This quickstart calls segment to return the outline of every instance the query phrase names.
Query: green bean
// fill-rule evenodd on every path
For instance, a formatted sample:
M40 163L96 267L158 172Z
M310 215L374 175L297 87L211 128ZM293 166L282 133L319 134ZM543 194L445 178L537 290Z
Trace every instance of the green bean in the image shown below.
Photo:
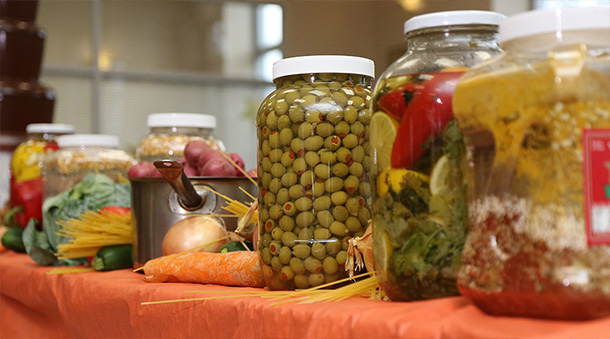
M271 260L272 256L268 247L265 247L260 250L261 258L266 265L271 265Z
M271 232L271 235L274 240L281 240L281 238L284 232L280 227L274 227Z
M283 244L289 247L293 247L295 244L296 239L297 241L297 236L294 232L286 231L282 234L282 236L281 240Z
M308 258L311 252L311 248L309 245L303 244L295 244L292 248L292 252L295 257L303 259Z
M292 140L294 136L294 134L291 128L290 127L286 127L286 128L281 129L279 135L279 139L280 145L285 146L286 146L290 145ZM286 116L282 116L286 118L288 117Z
M331 232L326 228L318 228L314 230L314 240L326 240L330 238L331 236Z
M282 146L280 140L280 136L279 132L274 130L275 131L271 131L269 137L269 146L272 148L278 148Z
M338 239L333 237L333 238L328 239L328 240L325 244L326 247L326 251L328 255L335 256L341 249L341 241Z
M310 287L309 280L309 276L307 275L300 275L296 274L294 278L295 287L298 289L306 289Z
M335 206L331 211L336 221L344 222L348 217L350 215L345 207L340 205L341 206Z
M343 205L346 201L348 196L346 192L344 191L337 191L333 193L332 193L330 197L330 201L331 200L333 205Z
M360 183L359 179L355 176L351 175L345 179L344 184L345 189L350 195L355 192L356 192L360 184Z
M336 163L332 168L332 172L334 176L342 178L347 176L349 172L349 168L347 164L343 163Z
M311 273L320 273L322 270L322 265L321 261L313 257L309 256L305 258L304 259L304 263L305 269Z
M273 193L274 194L278 192L282 187L282 184L280 178L274 178L270 181L269 188L269 192Z
M329 178L331 170L330 170L329 166L323 163L318 163L314 168L314 173L316 177L321 179L324 180Z
M306 151L316 151L320 149L325 142L325 140L321 137L317 135L314 135L304 140L303 144Z
M320 242L316 242L312 245L311 250L311 255L315 258L322 260L326 257L326 249L324 244Z
M285 215L281 217L279 221L279 227L284 231L291 231L294 229L295 223L294 219L289 215Z
M269 247L270 244L272 240L271 234L269 233L265 233L261 236L260 245L261 243L261 247Z
M347 258L347 252L346 250L342 250L338 252L335 258L338 264L343 266L344 265L346 264Z
M342 139L342 144L349 149L351 149L359 145L359 138L354 134L351 133L347 135Z
M291 248L287 246L284 246L280 248L280 249L278 257L279 257L280 261L283 265L288 265L292 256L292 252Z
M358 116L358 110L353 106L347 106L344 110L344 121L350 124L354 123L357 120Z
M323 284L325 280L325 278L324 274L320 273L313 273L315 274L310 274L308 278L309 284L313 287L318 286Z
M295 157L295 153L291 151L286 151L284 152L283 152L281 158L280 156L280 161L283 166L287 168L291 167L294 161Z
M344 184L342 179L337 177L331 177L325 181L325 191L330 193L338 191L342 189Z
M297 210L294 203L292 201L288 201L282 205L282 210L284 214L288 216L292 216L296 215L297 211Z
M304 196L305 192L305 190L303 186L299 184L296 184L289 188L289 194L292 199L297 199Z
M314 167L315 166L320 162L320 158L317 152L311 151L310 151L305 154L305 158L306 162L310 167Z
M324 227L329 227L334 220L334 218L329 210L320 210L322 211L317 211L316 217L319 224Z
M314 129L314 132L318 135L324 138L325 138L333 134L335 130L334 126L327 122L322 122L324 123L317 124Z
M344 121L340 121L340 122L336 124L335 129L335 134L340 137L344 137L346 135L350 132L350 127L348 123Z
M330 197L326 195L319 197L313 201L313 206L314 210L318 212L324 210L326 210L330 208L332 202Z
M322 141L325 148L331 151L334 151L338 149L341 145L341 138L336 135L333 135L328 137ZM318 149L323 145L321 144L320 143L320 147L316 148ZM322 138L318 136L321 140Z
M298 234L298 240L301 241L306 241L307 243L313 239L313 230L309 227L303 227Z
M337 236L345 236L348 232L348 231L344 223L339 221L334 221L330 226L328 230L333 234Z
M293 257L290 259L289 266L294 273L298 274L302 274L306 272L306 270L303 263L303 260L295 257Z
M308 211L305 211L298 214L297 213L296 220L296 224L300 227L305 227L309 226L313 223L314 219L314 216L312 212Z
M323 260L322 265L324 272L330 275L332 275L338 272L338 264L335 258L331 257L325 257Z

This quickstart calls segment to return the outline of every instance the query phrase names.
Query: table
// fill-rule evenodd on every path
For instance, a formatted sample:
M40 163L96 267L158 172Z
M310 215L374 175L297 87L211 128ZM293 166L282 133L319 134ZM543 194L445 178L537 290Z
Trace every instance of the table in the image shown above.
M142 281L142 274L126 270L58 275L47 274L52 268L38 266L26 255L8 251L0 254L0 338L281 338L391 338L395 337L422 338L458 337L463 338L520 338L610 337L610 317L589 321L576 322L488 316L463 297L455 297L416 302L395 302L371 300L355 297L345 301L332 303L271 305L272 301L255 297L196 301L141 306L141 302L191 298L215 294L211 293L194 294L188 291L216 291L239 292L257 289L182 283L149 283Z

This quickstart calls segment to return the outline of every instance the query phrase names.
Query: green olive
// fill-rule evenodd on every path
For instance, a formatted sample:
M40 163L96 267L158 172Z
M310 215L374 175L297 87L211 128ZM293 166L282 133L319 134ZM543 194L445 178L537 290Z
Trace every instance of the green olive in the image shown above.
M291 231L293 230L295 226L295 222L293 218L289 215L285 215L281 217L279 221L279 227L284 231Z
M272 192L267 192L263 198L263 202L265 206L269 206L267 207L274 205L276 202L276 195Z
M331 151L334 151L338 149L341 145L341 139L340 137L336 135L332 135L323 140L323 144L325 148ZM323 145L321 144L320 143L320 147L316 148L318 149ZM322 138L318 136L320 139Z
M314 181L314 174L311 170L307 170L301 174L299 181L300 181L299 184L305 188L307 188L306 189L311 187Z
M294 136L294 134L291 128L287 127L280 130L279 137L279 141L281 146L289 146ZM284 117L288 118L286 117L288 116L283 116Z
M329 240L325 243L326 249L328 255L335 256L341 249L341 242L339 239L332 237L334 238L327 239Z
M314 173L316 177L324 180L328 179L330 177L330 173L331 171L329 166L323 163L318 163L314 168Z
M298 91L293 89L292 89L286 92L286 94L285 99L288 104L291 105L299 98L300 98L300 95Z
M344 205L348 211L349 215L353 216L357 216L359 211L360 207L359 199L355 197L349 197L346 201Z
M274 271L279 272L282 268L283 266L278 256L273 256L271 259L271 267L272 267Z
M283 187L280 178L272 178L269 184L269 192L267 193L271 193L275 194L276 193Z
M292 166L293 170L299 175L306 171L307 169L307 164L305 159L300 157L295 159Z
M351 134L347 134L342 140L342 145L348 148L349 149L351 149L359 145L359 139L355 134L349 133Z
M267 247L265 247L260 250L260 252L261 258L266 265L271 265L271 260L272 256L269 248Z
M297 182L297 174L294 172L291 171L286 173L281 177L281 182L284 187L290 187L296 184Z
M274 240L281 240L281 238L284 232L280 227L274 227L271 232L271 235Z
M363 167L365 171L370 172L372 168L372 161L370 156L365 156L362 162Z
M312 245L311 250L311 255L315 258L322 260L326 257L326 249L324 244L320 242L316 242Z
M332 81L328 83L327 86L332 90L340 89L341 87L341 83L337 81Z
M281 149L273 149L269 152L268 159L268 160L274 163L279 162L283 152Z
M335 125L335 134L339 136L339 137L343 137L350 133L350 126L347 122L343 121L341 121Z
M344 121L350 124L355 123L358 118L359 113L357 109L353 106L347 106L344 110Z
M299 138L305 139L313 135L314 135L314 128L312 123L308 122L304 122L299 125L297 130L297 134Z
M326 195L316 198L313 202L313 207L316 212L326 210L330 208L332 202L330 197Z
M286 171L286 169L281 163L277 162L273 164L271 168L271 173L274 177L278 178L282 176Z
M342 250L338 252L335 258L337 262L337 264L342 266L346 264L347 258L347 252L346 250Z
M359 232L362 228L362 226L360 222L357 217L351 216L347 218L345 222L345 225L348 230L353 233Z
M350 150L346 147L339 147L336 152L338 161L344 163L348 163L351 159L351 154Z
M293 138L290 145L292 151L297 154L301 154L300 155L304 154L305 147L304 146L304 142L303 140L298 138Z
M268 208L259 205L258 212L258 216L259 220L264 220L262 221L269 219L269 212Z
M302 274L306 272L306 270L304 266L303 260L295 257L293 257L290 259L289 266L294 273L298 274Z
M277 116L275 112L274 111L270 111L266 118L266 125L271 129L274 131L277 129Z
M335 220L343 222L348 218L349 214L347 210L344 206L335 206L331 211Z
M321 112L317 109L308 109L305 113L305 120L310 123L315 124L322 122L323 118L323 116ZM313 128L311 131L313 132Z
M316 135L306 138L303 143L304 145L304 149L307 151L316 151L320 149L325 142L325 140L321 137L317 135Z
M330 275L332 274L325 274L325 279L324 283L327 284L334 282L342 278L341 272L337 272L337 273Z
M325 194L324 186L324 180L317 180L312 184L312 188L313 196L315 197L319 197Z
M297 236L294 232L286 231L282 234L282 238L281 240L283 244L287 246L292 247L295 245L295 241L297 240Z
M358 214L358 218L363 226L368 224L371 218L371 215L369 210L366 206L362 206L359 211Z
M357 191L360 184L360 183L359 179L355 176L351 175L345 179L343 185L344 183L345 190L350 194L351 194Z
M301 98L297 100L299 104L304 110L308 110L308 109L316 104L318 99L315 95L311 94L306 94L301 97Z
M349 173L350 167L345 163L335 163L332 168L332 172L334 176L342 178L347 176Z
M363 196L370 197L372 193L371 192L371 187L370 183L366 182L362 182L359 187L359 193Z
M348 101L348 97L342 92L338 91L331 94L331 98L335 101L337 105L342 106L346 106Z
M312 212L308 211L305 211L298 214L297 213L296 220L296 224L300 227L305 227L309 226L313 223L314 219L314 216Z
M303 110L301 106L297 105L291 105L288 112L288 115L293 123L297 124L303 122L305 118L305 115Z
M343 110L339 107L337 107L337 108L327 113L326 118L326 120L332 124L336 125L338 123L343 120Z
M261 169L266 172L270 172L270 171L272 164L272 163L269 157L263 157L261 161Z
M272 177L271 173L267 172L263 172L265 173L262 173L261 180L262 188L266 189L264 190L269 190L270 183L273 177Z
M310 287L309 280L309 276L307 275L300 275L298 274L294 276L294 280L295 286L297 289L306 289Z
M279 220L284 214L282 207L283 206L278 205L274 205L269 207L269 214L270 218L275 220Z
M330 197L330 201L331 200L333 205L343 205L346 201L348 196L346 192L344 191L337 191L333 193L332 193Z
M362 97L358 96L354 96L350 98L349 99L348 104L352 105L355 108L359 110L364 109L366 105L365 106L365 101Z
M305 269L311 273L320 273L322 270L322 264L320 260L310 256L304 258L304 263Z
M335 130L334 126L327 122L317 124L314 129L314 132L318 135L324 138L325 138L333 134Z
M294 161L295 157L295 153L291 151L287 151L283 152L280 158L280 161L283 166L289 168L287 167L291 167Z
M295 275L291 268L288 266L283 266L280 271L280 276L283 281L292 281ZM281 262L281 258L280 256L280 260Z
M309 245L303 244L295 244L292 248L292 252L295 257L303 259L308 258L311 252L311 248Z
M312 273L314 274L310 274L308 278L309 284L313 287L318 286L324 284L325 280L325 278L324 274L320 273Z
M270 243L272 240L271 234L269 233L265 233L261 236L260 241L260 243L261 247L269 247Z
M307 243L313 239L313 230L309 227L303 227L298 234L298 240L307 242Z
M310 151L305 154L305 158L306 162L310 167L314 167L315 166L320 162L320 158L316 151Z
M365 128L363 124L359 121L356 121L351 124L350 129L351 133L359 137L361 137L363 136L365 132Z
M283 265L288 265L292 256L292 252L291 248L287 246L284 246L280 248L280 249L278 257L279 257L280 261Z
M316 218L318 222L321 226L326 227L326 228L330 226L334 220L334 218L332 215L331 211L327 210L322 210L324 211L317 211Z
M322 265L324 272L330 275L332 275L338 272L338 268L339 268L338 264L335 258L331 257L325 257L323 260Z
M305 192L305 190L303 186L299 184L296 184L289 188L289 194L292 199L297 199L304 196Z
M331 236L331 232L326 228L318 228L314 230L314 240L326 240L330 238Z
M363 109L359 111L359 114L358 121L365 125L369 125L370 121L371 121L372 113L369 109Z
M269 153L271 149L271 147L269 143L269 140L263 140L261 147L262 154L263 156L267 156Z
M311 210L312 206L312 199L311 199L307 197L300 197L302 198L298 198L295 202L295 207L296 207L298 211L307 211Z
M331 177L325 181L325 191L330 193L338 191L342 189L344 185L343 179L342 179L338 177Z
M328 230L333 234L337 236L345 236L348 232L348 231L344 223L339 221L334 221L330 226Z
M273 256L277 256L279 253L280 248L282 247L281 243L278 241L272 241L270 244L269 248L271 253Z
M297 210L293 202L291 201L286 201L282 206L282 211L285 215L289 216L293 216L296 215L297 211Z
M272 148L278 148L282 146L280 139L280 133L277 131L271 131L269 137L269 146Z
M358 162L353 162L349 167L349 172L350 174L359 178L364 174L364 168L362 164ZM361 188L363 187L361 186L360 186Z
M334 164L336 161L336 154L333 152L327 150L323 150L325 151L320 152L320 158L321 162L330 166Z

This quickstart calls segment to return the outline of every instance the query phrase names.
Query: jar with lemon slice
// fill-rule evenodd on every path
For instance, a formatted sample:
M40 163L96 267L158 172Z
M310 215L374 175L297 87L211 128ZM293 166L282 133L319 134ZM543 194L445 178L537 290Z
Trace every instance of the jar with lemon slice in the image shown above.
M484 11L456 11L427 14L415 17L404 23L408 50L382 74L374 90L371 124L371 153L373 157L373 255L376 269L382 287L391 300L419 300L458 294L456 278L461 262L461 253L466 235L466 182L463 172L465 150L462 136L453 115L451 103L453 92L463 72L472 66L501 53L497 41L497 26L505 18L501 14Z

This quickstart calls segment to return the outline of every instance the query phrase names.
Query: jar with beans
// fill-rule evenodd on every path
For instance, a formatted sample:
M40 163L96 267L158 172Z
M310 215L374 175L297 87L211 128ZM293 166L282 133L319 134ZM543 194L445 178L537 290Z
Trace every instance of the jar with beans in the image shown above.
M360 57L336 56L308 56L289 58L276 62L273 67L274 81L277 87L262 103L257 115L258 146L259 254L266 284L271 290L288 289L302 289L332 282L345 277L345 267L349 239L363 234L370 220L370 201L371 189L368 173L372 164L369 150L370 92L374 74L374 62Z

